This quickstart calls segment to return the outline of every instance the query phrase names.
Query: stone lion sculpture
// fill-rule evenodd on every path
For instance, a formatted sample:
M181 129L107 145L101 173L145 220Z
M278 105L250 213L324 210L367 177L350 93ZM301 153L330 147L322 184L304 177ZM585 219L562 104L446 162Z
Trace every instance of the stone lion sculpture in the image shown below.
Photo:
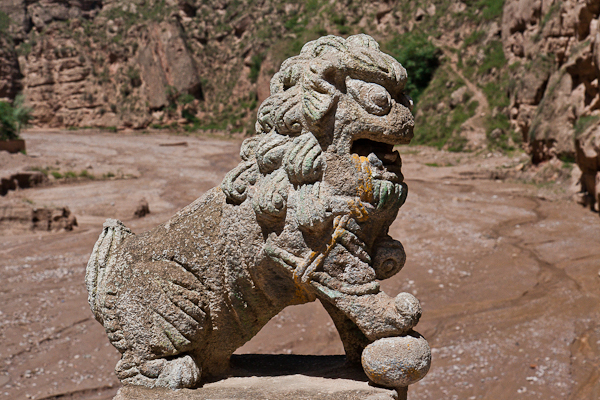
M392 276L404 266L405 254L402 245L387 233L408 193L403 179L399 154L392 147L411 141L413 128L412 101L403 91L407 76L405 69L394 59L380 51L377 42L365 34L346 38L327 36L306 44L299 55L286 60L270 82L270 95L259 108L256 126L257 135L242 142L240 164L226 175L220 188L214 188L175 215L172 219L148 232L135 235L119 221L108 219L87 265L86 278L90 307L97 320L104 326L111 343L123 354L115 370L123 384L176 388L199 386L203 377L226 371L232 353L255 335L273 317L286 307L319 299L336 324L349 361L359 362L364 347L381 338L419 336L411 331L422 315L418 300L406 292L392 298L381 291L378 281ZM429 365L411 373L421 379Z

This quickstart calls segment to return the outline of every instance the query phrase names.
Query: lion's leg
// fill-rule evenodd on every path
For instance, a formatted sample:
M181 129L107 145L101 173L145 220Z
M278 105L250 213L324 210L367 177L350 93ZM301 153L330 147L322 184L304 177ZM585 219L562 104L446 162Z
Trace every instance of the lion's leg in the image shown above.
M200 381L202 369L191 355L204 335L203 311L189 300L186 304L183 297L176 298L173 293L166 294L153 285L153 290L146 292L147 298L141 298L128 292L121 296L118 313L124 336L127 341L127 346L115 370L118 377L124 384L139 385L150 387L164 387L174 389L195 387Z
M364 294L358 295L348 294L332 289L313 281L312 285L316 288L318 297L332 306L355 324L371 342L385 337L405 335L417 324L421 315L421 308L417 299L409 293L400 293L394 299L383 292L372 294Z
M349 363L360 365L362 352L367 345L371 342L362 332L356 324L332 304L327 301L320 299L321 302L325 309L329 314L335 325L343 344L346 355L346 358Z
M115 343L123 355L115 370L118 377L125 384L140 385L148 387L167 387L173 389L193 387L199 384L202 370L200 354L196 354L199 346L204 342L209 319L202 287L191 274L186 271L178 263L167 261L156 261L152 263L135 265L134 270L146 271L146 273L130 276L128 280L129 286L117 295L111 315L113 323L119 329L113 336L121 341ZM108 311L108 307L105 303L103 310Z

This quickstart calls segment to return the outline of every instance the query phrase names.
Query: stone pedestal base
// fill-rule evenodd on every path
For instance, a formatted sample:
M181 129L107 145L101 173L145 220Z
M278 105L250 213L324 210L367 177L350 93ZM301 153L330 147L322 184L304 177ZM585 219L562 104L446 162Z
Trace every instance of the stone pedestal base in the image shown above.
M344 356L306 356L284 355L240 355L232 357L232 369L227 377L204 384L202 388L173 391L166 389L151 389L134 386L127 386L120 389L114 400L234 400L354 400L406 400L406 390L395 390L371 386L360 367L347 367Z

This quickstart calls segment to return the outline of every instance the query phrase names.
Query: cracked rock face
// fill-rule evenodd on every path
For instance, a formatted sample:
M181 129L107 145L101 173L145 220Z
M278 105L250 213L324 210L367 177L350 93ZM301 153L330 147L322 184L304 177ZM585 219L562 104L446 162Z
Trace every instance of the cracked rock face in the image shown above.
M422 313L418 300L406 292L392 298L381 291L377 280L391 277L403 267L406 255L401 244L386 234L408 192L401 171L401 160L393 145L409 143L413 131L412 100L402 92L407 78L405 69L391 57L379 51L379 45L368 35L357 35L344 39L330 35L306 44L299 55L286 60L271 81L271 94L259 108L256 129L258 134L242 143L240 164L226 175L220 188L214 188L165 223L145 233L135 235L119 221L108 219L90 258L86 275L90 306L97 320L104 326L112 344L123 354L115 370L122 383L152 387L184 388L198 386L205 376L219 374L228 367L229 357L286 306L320 300L335 322L349 360L358 363L364 347L377 340L379 350L387 346L380 338L410 336ZM393 363L383 360L378 364L390 370L402 364L403 352L397 352ZM389 385L402 386L415 381L398 378ZM428 346L420 346L422 359L429 360Z
M596 115L600 106L600 91L597 83L600 72L600 35L598 30L600 19L600 5L597 1L571 0L556 2L521 0L509 0L504 3L502 23L502 40L505 55L518 75L510 112L513 127L522 134L525 142L529 144L533 162L538 163L556 156L573 155L577 152L575 141L588 126L590 115Z
M0 31L0 100L5 99L14 99L17 93L21 90L20 81L21 76L17 56L11 38L5 37Z

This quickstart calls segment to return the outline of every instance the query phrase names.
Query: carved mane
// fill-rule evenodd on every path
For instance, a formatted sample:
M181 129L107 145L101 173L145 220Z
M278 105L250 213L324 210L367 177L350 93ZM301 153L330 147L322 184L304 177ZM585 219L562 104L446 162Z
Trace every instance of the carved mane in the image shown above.
M259 220L273 221L285 217L288 190L291 183L295 187L312 184L321 180L326 163L322 153L333 140L333 132L326 122L331 111L335 109L339 93L346 91L345 78L362 79L367 76L370 82L391 84L398 92L403 90L407 77L405 69L392 57L380 51L377 42L368 35L360 34L343 39L335 36L326 36L306 44L299 55L284 61L279 72L274 75L270 83L270 96L261 105L258 111L256 126L257 136L245 140L240 151L242 162L225 176L221 187L230 203L240 204L248 198L249 188L254 187L253 206Z

